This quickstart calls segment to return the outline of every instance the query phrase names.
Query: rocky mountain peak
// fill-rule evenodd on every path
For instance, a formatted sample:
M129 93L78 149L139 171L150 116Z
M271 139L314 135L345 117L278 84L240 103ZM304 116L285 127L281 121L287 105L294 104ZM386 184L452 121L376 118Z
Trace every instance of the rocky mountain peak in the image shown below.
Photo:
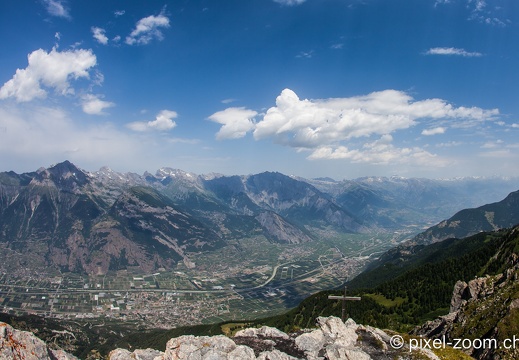
M220 173L216 173L212 172L213 173L209 173L200 175L200 178L203 180L207 181L212 180L216 178L226 177L225 176L225 175Z
M189 178L196 179L197 175L193 173L187 172L179 169L175 169L167 167L165 167L157 170L155 176L159 178L170 177L177 178L175 177L185 178Z
M119 175L119 174L107 166L102 166L100 169L93 174L91 175L96 176L96 175L98 176L102 175L107 176L111 176L115 174Z
M67 160L66 161L59 163L48 168L40 168L37 172L36 176L33 179L33 184L44 184L48 185L53 183L58 189L73 192L79 188L89 183L89 177L86 173Z
M198 183L199 176L197 174L167 167L164 167L157 170L154 176L148 176L147 179L148 181L152 180L158 181L166 186L171 183L179 183L190 186L195 185Z

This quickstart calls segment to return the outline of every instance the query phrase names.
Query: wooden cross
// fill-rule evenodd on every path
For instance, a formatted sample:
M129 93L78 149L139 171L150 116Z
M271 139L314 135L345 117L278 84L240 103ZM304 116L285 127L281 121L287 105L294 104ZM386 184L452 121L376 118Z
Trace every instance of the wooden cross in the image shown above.
M343 322L345 321L346 309L346 301L357 301L361 300L361 297L352 297L346 296L346 287L345 285L344 291L344 295L342 296L336 296L332 295L328 296L328 299L335 300L342 300L342 313L341 318Z

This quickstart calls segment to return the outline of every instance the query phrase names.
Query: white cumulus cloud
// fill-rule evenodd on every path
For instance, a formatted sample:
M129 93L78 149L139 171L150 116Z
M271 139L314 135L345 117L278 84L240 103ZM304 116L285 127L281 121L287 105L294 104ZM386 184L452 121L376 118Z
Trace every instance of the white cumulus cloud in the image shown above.
M223 125L216 135L216 139L235 139L244 137L246 133L254 129L255 125L253 119L258 113L252 110L246 109L242 107L239 108L233 107L215 113L207 118L210 120Z
M35 51L28 55L28 66L24 69L17 69L15 75L0 88L0 99L14 98L19 102L23 102L30 101L36 98L46 98L47 92L41 86L51 88L62 95L73 94L75 90L70 87L69 81L81 78L89 78L89 70L95 66L97 61L95 56L91 50L78 49L60 52L54 47L49 53L41 49Z
M112 102L105 101L101 99L101 95L87 94L81 97L82 103L82 108L85 113L93 115L103 115L105 114L104 110L111 107L116 105Z
M478 108L455 107L441 99L429 99L417 101L404 92L395 90L387 90L376 92L366 95L347 98L337 98L318 100L301 100L291 89L286 89L276 98L276 106L269 109L261 121L256 124L253 136L257 139L272 138L275 142L297 148L314 148L356 138L389 134L395 131L406 129L415 125L418 119L458 119L463 122L467 120L474 121L481 121L492 119L499 113L497 109L489 110Z
M163 40L163 35L160 28L169 28L170 22L168 17L161 13L157 16L152 15L141 19L137 22L135 29L126 38L125 42L129 45L144 45L149 43L154 39Z
M168 110L162 110L157 116L155 120L151 121L143 122L133 122L126 125L132 130L140 132L156 130L154 131L168 131L174 128L177 124L173 119L177 118L178 114L174 111Z
M94 39L101 44L105 45L107 44L109 39L108 38L105 34L105 30L101 28L97 27L92 27L91 29Z
M499 113L498 109L488 110L476 107L456 107L444 100L435 98L422 100L416 100L405 92L390 89L352 97L309 100L299 98L295 92L286 88L276 99L276 104L261 115L252 110L244 108L230 108L211 115L210 120L224 124L216 136L221 139L242 137L251 130L256 140L269 139L278 144L294 148L298 151L311 151L309 159L348 159L353 162L362 162L379 164L394 163L444 165L446 161L418 147L399 147L393 144L392 134L422 124L427 124L428 129L423 130L422 135L432 135L443 134L448 127L469 128L488 120L494 120ZM377 135L379 140L372 140ZM368 139L365 143L362 138Z

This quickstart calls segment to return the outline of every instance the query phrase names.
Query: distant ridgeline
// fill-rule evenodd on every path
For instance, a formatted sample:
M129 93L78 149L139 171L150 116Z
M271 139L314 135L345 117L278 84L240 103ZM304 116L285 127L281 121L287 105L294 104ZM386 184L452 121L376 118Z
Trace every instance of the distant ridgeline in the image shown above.
M323 229L332 234L367 233L375 231L392 231L410 228L414 230L442 219L458 210L498 199L519 187L518 180L505 178L440 180L371 177L339 181L329 179L309 180L272 172L243 176L199 175L165 167L152 174L119 173L105 167L95 172L83 171L67 160L53 166L26 173L0 172L0 254L9 261L0 265L10 269L30 267L32 271L44 272L49 270L93 274L102 274L131 267L147 274L160 268L170 269L180 262L191 264L188 254L219 249L227 245L229 241L254 236L263 236L272 243L293 244L315 241L323 236ZM505 226L497 222L498 212L485 211L481 214L490 226L489 230ZM452 222L443 227L452 229Z

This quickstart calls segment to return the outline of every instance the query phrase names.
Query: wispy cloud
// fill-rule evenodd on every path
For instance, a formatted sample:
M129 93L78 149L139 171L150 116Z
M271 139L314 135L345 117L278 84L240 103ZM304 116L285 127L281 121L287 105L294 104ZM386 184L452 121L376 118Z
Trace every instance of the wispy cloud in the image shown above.
M160 28L170 28L170 19L162 13L157 16L153 16L153 15L140 19L137 23L134 30L126 38L125 42L129 45L145 45L149 43L154 39L161 40L163 39L163 34Z
M442 127L435 127L437 128L428 129L424 129L421 134L425 136L430 136L434 135L443 134L446 132L446 128Z
M285 6L294 6L299 5L305 2L307 0L272 0L275 2Z
M451 0L435 0L434 6L437 7L439 5L443 4L447 4L451 2Z
M232 98L227 98L229 99L225 99L221 101L221 103L226 104L228 104L236 101L236 99Z
M435 146L439 148L444 148L455 147L464 145L464 143L460 141L448 141L450 142L445 142L436 144Z
M473 4L474 8L474 11L478 11L478 12L482 11L486 8L487 4L486 5L486 0L468 0L469 5L470 4Z
M435 0L434 6L437 7L440 5L451 4L462 1L466 3L466 8L469 13L467 19L472 21L476 21L493 26L505 27L511 23L503 9L498 6L489 6L487 0Z
M162 110L155 119L156 120L139 122L134 122L127 124L128 128L134 131L142 132L149 131L168 131L176 127L176 123L173 119L177 118L178 114L174 111L168 110Z
M314 160L319 160L326 159L330 160L347 159L354 163L366 163L380 165L395 164L420 165L425 165L437 167L447 166L449 162L425 150L418 147L412 147L398 148L392 144L393 139L391 135L385 135L375 141L366 143L359 149L350 149L345 146L332 147L328 146L319 147L307 159Z
M314 53L314 51L312 50L308 51L302 51L298 54L295 56L298 58L312 58Z
M494 149L499 148L503 146L504 142L503 140L497 140L495 141L487 142L482 145L481 148L486 149Z
M116 10L115 12L114 10L114 15L117 17L123 16L125 14L125 10Z
M146 168L157 156L166 152L164 142L159 144L142 138L141 134L122 131L111 123L87 122L80 125L69 116L68 112L53 106L52 108L36 106L31 103L26 103L15 108L6 104L0 103L0 128L5 128L5 133L0 133L0 152L3 157L3 166L15 167L20 164L32 167L59 161L67 158L86 167L97 167L99 163L112 164L130 169L146 164ZM166 161L161 159L162 164Z
M43 0L43 2L46 7L47 12L51 15L53 16L60 17L68 19L72 18L71 17L68 10L65 5L65 1L61 0Z
M479 57L483 56L483 54L478 52L470 52L463 49L451 47L436 47L430 49L425 52L426 55L442 55L451 56L474 57Z

